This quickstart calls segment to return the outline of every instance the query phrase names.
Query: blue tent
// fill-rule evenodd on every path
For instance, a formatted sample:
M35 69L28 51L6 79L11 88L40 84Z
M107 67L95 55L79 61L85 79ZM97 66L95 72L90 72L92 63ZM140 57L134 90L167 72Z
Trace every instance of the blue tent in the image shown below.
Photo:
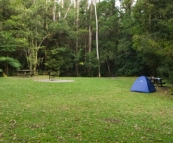
M147 92L145 93L155 92L156 90L153 84L150 80L150 79L145 76L140 76L140 77L136 79L136 80L132 86L130 90L130 91L137 92Z

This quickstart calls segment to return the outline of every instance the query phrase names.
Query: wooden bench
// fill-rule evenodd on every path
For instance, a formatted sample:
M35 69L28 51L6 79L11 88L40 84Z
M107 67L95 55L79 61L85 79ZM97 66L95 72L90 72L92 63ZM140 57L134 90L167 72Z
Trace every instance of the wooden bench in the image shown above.
M26 73L25 76L32 76L30 77L34 76L34 73L30 72L32 73Z
M31 76L31 78L34 74L35 73L31 70L18 70L16 74L18 75L16 76L22 76L26 77Z

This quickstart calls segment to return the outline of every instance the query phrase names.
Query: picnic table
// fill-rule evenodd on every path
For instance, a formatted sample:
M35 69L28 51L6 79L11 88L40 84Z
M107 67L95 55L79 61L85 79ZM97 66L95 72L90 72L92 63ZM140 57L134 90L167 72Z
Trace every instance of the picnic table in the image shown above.
M26 69L22 69L24 70L18 70L17 72L17 76L25 76L23 77L31 76L31 78L34 74L32 70Z
M164 86L162 85L166 83L162 81L162 78L156 77L151 77L150 79L152 83L158 86L162 86L160 87Z

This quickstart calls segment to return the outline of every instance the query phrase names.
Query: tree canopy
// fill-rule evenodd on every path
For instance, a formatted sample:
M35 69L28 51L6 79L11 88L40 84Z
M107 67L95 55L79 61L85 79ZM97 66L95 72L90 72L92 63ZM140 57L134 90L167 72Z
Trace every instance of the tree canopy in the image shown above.
M132 0L120 0L120 7L117 6L115 0L104 0L100 1L95 4L95 0L65 0L14 0L1 0L0 5L0 69L7 74L15 72L16 68L27 69L33 70L39 74L45 73L51 70L55 70L59 72L61 76L98 76L98 69L100 70L101 76L139 76L139 75L173 77L173 68L172 64L173 60L173 23L173 0L140 0L136 1ZM5 64L8 61L13 64L9 67Z

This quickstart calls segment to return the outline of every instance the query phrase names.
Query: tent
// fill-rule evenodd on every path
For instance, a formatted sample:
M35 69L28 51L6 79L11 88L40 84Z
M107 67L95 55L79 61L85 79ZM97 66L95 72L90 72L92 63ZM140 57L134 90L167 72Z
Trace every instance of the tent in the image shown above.
M130 90L130 91L137 92L147 92L145 93L155 92L156 90L153 84L148 77L144 76L140 76L140 77L136 79L136 80L133 84Z

